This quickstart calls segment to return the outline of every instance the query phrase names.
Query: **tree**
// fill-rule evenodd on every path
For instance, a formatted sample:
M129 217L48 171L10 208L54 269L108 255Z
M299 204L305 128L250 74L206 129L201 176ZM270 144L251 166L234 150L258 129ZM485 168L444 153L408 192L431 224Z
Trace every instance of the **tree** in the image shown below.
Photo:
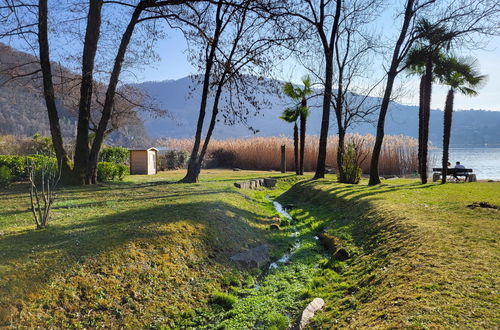
M280 118L286 121L294 124L294 144L295 166L296 174L303 175L304 169L305 140L306 136L306 126L307 118L309 115L309 109L307 103L307 98L313 91L311 85L311 81L310 77L306 77L301 80L305 88L295 87L290 81L283 86L283 90L286 96L290 97L296 103L294 107L285 109L281 117ZM297 124L297 120L300 120L300 159L298 155L299 136Z
M59 165L61 164L63 182L77 184L85 184L96 183L96 168L99 151L106 136L114 108L115 98L124 61L135 28L138 23L157 18L148 15L150 9L155 7L181 4L185 2L180 0L163 1L155 0L142 0L134 4L117 1L108 2L100 0L89 0L81 55L68 57L80 62L78 66L81 72L78 82L79 89L78 106L78 119L75 151L74 168L70 167L70 160L64 147L57 108L56 89L54 82L54 71L49 43L49 6L47 0L37 1L4 1L4 5L0 6L1 13L0 17L5 28L0 31L0 37L9 38L17 37L21 41L25 41L30 49L35 51L40 68L23 76L34 75L40 72L42 76L44 94L50 126L51 134ZM129 20L121 37L114 59L109 62L114 64L110 73L101 67L99 71L108 73L108 82L100 119L92 142L89 135L92 109L92 103L95 87L96 60L103 34L102 26L103 6L119 6L128 10L127 15L120 17L111 15L113 21L118 21L123 17ZM63 11L59 17L69 26L67 31L61 31L60 25L50 29L57 34L64 34L81 36L77 25L67 22L74 22L73 14L79 19L81 3L71 12ZM116 25L115 22L108 24L114 27L109 31L111 39L116 39ZM101 49L101 54L113 54L115 49ZM152 32L149 36L151 40L155 40L156 36ZM30 40L33 36L37 46Z
M451 56L442 59L437 62L435 72L439 80L450 87L446 99L444 111L443 147L442 162L442 184L446 183L447 171L447 166L449 158L449 148L451 132L454 97L456 91L468 96L474 96L478 94L474 88L480 87L487 77L480 74L476 68L476 60L471 58L458 58Z
M498 16L500 12L499 7L486 0L475 0L469 1L461 0L451 1L443 5L432 0L406 0L404 5L403 22L393 49L389 67L386 74L386 82L377 125L377 132L370 165L370 174L369 185L380 184L378 165L384 137L384 131L385 119L391 99L395 81L400 72L406 69L404 61L409 51L417 40L423 37L417 31L417 22L420 17L433 17L434 26L450 26L455 39L459 44L479 46L482 40L474 37L485 35L498 35ZM422 95L422 99L427 96Z
M427 183L427 167L429 126L432 85L434 78L434 67L436 62L443 56L442 51L449 51L454 34L440 26L432 24L424 18L418 22L416 31L420 36L416 46L409 51L406 63L407 68L413 73L422 75L420 84L419 117L419 147L418 152L420 177L423 184Z
M288 29L296 31L297 38L308 39L318 41L321 46L324 68L324 72L322 75L324 85L321 126L318 150L318 156L314 178L316 179L323 178L325 174L326 166L327 140L329 131L330 117L330 111L332 96L335 50L334 52L335 41L338 36L338 32L344 0L328 1L305 0L303 1L293 1L287 2L275 8L271 11L271 15L280 18L285 21L284 25L289 27Z
M377 47L374 39L374 34L368 30L367 25L377 17L376 9L382 4L378 1L355 0L346 2L339 27L339 34L335 42L335 68L334 78L336 90L331 102L335 113L336 124L338 131L337 164L339 181L343 183L353 183L351 179L346 177L344 169L345 138L347 129L360 122L367 122L378 106L377 102L368 103L369 96L379 83L373 77L373 56Z
M263 77L273 67L270 58L275 55L272 51L275 44L286 41L287 37L265 28L269 20L260 11L264 2L255 3L249 0L229 1L221 1L189 4L178 10L172 10L163 12L171 27L180 29L184 34L192 51L191 61L203 74L191 77L201 85L201 97L193 147L188 164L187 174L180 182L187 183L197 182L203 161L220 113L225 123L245 122L249 116L259 111L263 103L257 96L260 88L267 87L268 83ZM205 118L210 105L211 115L205 137L202 144ZM257 76L260 84L255 84Z

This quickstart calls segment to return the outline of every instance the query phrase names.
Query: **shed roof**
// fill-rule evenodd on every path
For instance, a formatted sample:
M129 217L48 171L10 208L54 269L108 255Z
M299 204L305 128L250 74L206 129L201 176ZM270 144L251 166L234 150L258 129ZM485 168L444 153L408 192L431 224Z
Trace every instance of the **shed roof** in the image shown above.
M127 150L132 151L145 151L154 150L158 152L158 149L154 147L150 147L148 148L130 148Z

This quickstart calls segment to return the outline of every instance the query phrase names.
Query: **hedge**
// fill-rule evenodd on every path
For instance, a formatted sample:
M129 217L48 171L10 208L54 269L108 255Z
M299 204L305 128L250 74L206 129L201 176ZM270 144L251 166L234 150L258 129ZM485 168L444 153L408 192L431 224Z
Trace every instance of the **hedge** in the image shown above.
M18 155L0 155L0 167L5 166L10 172L11 177L12 181L22 181L28 179L28 167L31 163L36 169L40 169L45 163L50 162L52 166L56 163L56 159L53 157L51 157L40 155L16 156Z
M97 180L101 182L106 181L112 181L116 180L118 181L122 181L129 170L129 167L125 165L112 163L113 162L99 162L97 168Z
M128 160L129 156L129 152L128 149L121 147L106 147L101 151L100 156L100 161L103 162L109 162L117 164L126 164Z

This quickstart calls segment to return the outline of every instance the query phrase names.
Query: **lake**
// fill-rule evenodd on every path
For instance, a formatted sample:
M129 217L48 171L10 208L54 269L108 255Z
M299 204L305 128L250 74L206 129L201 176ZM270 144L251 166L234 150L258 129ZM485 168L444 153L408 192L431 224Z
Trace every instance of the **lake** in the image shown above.
M456 161L460 161L466 168L472 168L477 177L478 180L485 180L487 179L500 180L500 148L450 148L449 160L453 167ZM435 167L441 167L442 149L438 148L430 150L430 168Z

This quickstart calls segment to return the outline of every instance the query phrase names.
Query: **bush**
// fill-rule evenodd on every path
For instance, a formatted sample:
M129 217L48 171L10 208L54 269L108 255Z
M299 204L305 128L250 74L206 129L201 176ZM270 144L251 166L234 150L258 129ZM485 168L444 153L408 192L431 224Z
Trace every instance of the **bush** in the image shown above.
M110 162L99 162L97 168L97 180L101 182L108 181L115 181L113 180L121 181L123 180L129 169L127 165L117 164Z
M351 143L346 146L343 158L343 162L342 167L344 174L344 178L342 178L338 174L338 180L343 183L358 184L361 178L362 170L358 163L358 150L355 144Z
M190 154L184 150L170 150L164 154L159 156L159 170L165 170L186 169Z
M117 164L126 164L128 160L129 156L129 152L128 149L121 147L106 147L101 151L100 156L100 161L103 162L109 162Z
M56 158L50 157L40 155L18 156L4 155L0 155L0 167L4 166L8 168L12 177L12 181L22 181L28 179L28 166L31 165L36 169L40 169L46 162L51 162L56 163Z
M230 294L221 292L215 292L211 297L209 301L211 304L215 304L220 306L227 310L231 309L233 305L237 302L238 298Z
M222 168L231 168L235 167L236 161L238 156L236 152L232 150L225 150L221 148L217 149L210 154L210 160L209 167Z
M55 151L53 145L52 140L50 137L44 136L38 133L36 133L32 138L30 152L34 154L38 154L46 156L55 157Z
M9 186L12 181L12 176L10 171L8 167L4 165L0 166L0 188L3 188Z

